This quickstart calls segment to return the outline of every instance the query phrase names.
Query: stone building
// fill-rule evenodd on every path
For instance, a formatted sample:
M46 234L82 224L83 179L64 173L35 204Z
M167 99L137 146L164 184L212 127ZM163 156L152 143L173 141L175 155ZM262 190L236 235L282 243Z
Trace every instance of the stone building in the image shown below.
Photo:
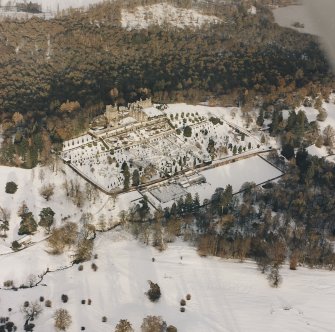
M140 122L144 122L148 120L148 116L143 110L144 108L148 108L152 106L151 97L146 99L137 101L133 103L129 103L127 108L125 107L118 107L115 105L107 105L105 115L109 124L114 127L118 127L119 121L125 117L133 117L136 121Z

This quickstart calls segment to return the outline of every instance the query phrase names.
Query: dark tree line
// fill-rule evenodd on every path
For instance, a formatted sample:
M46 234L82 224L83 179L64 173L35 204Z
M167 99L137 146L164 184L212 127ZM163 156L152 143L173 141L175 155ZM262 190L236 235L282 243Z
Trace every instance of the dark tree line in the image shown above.
M335 263L335 255L333 251L333 243L335 235L335 168L334 164L318 158L310 156L304 149L300 149L287 167L287 172L278 182L269 184L263 187L257 186L253 183L245 183L242 188L242 194L233 195L231 186L217 189L211 199L200 203L198 194L194 198L189 193L185 198L181 198L169 208L151 214L146 198L124 216L130 223L132 231L139 239L148 244L152 244L164 249L162 245L171 241L178 236L182 236L196 244L201 255L212 255L243 260L249 258L256 260L261 270L268 273L272 283L280 284L279 268L286 261L290 261L290 269L296 269L299 264L307 265L311 267L325 267L333 270Z
M39 135L43 132L47 133L51 144L56 145L60 142L84 131L94 116L103 113L104 104L115 103L122 104L152 95L154 100L160 102L190 101L195 102L206 99L210 95L227 97L233 104L245 105L252 96L261 95L264 100L264 106L283 96L287 102L295 89L300 89L311 83L320 86L332 84L332 75L315 37L279 27L274 21L269 8L258 4L258 15L249 15L246 10L250 4L246 1L229 5L216 3L200 8L206 12L213 12L225 22L192 30L162 26L139 30L127 31L120 26L121 8L135 6L134 4L117 1L94 6L86 12L71 11L66 15L47 21L34 18L27 21L16 21L6 20L0 23L0 48L2 56L0 60L0 119L9 137L14 134L16 138L14 147L9 140L5 140L6 157L1 163L15 164L15 154L24 161L23 166L32 167L40 160L39 155L48 142L43 141L41 147ZM175 5L187 7L195 4L174 0ZM23 118L13 117L18 112Z

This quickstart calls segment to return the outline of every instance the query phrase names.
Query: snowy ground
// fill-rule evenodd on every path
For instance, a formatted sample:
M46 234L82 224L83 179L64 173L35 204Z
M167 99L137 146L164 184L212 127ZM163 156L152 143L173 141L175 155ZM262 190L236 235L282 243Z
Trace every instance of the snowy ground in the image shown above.
M309 122L316 121L320 129L320 134L322 134L325 128L330 125L335 130L335 94L331 94L330 99L328 103L323 100L322 107L327 113L327 118L323 121L317 121L317 116L320 113L312 107L308 107L300 106L295 110L303 110L307 117ZM318 156L319 157L325 157L333 153L329 149L324 146L319 148L313 145L307 149L309 154ZM332 161L335 159L329 156L328 160Z
M210 107L201 105L175 104L169 104L163 112L157 109L158 105L143 110L149 117L149 121L142 123L138 122L133 125L111 128L98 132L93 132L100 137L94 139L89 134L64 142L62 157L75 169L107 192L122 188L124 184L124 178L122 170L123 162L127 163L131 174L137 169L144 183L157 180L197 166L201 165L209 160L217 161L237 154L241 155L254 151L261 151L264 147L260 142L259 133L254 132L254 113L250 115L249 127L246 126L246 119L238 108ZM191 136L186 138L183 133L186 126L192 129ZM208 148L211 141L215 152L210 155Z
M205 24L216 23L220 22L219 17L204 15L195 10L189 9L177 8L172 5L165 3L163 3L145 6L138 6L134 11L122 10L122 27L123 27L129 30L138 29L145 29L152 25L159 25L168 24L179 28L192 27L194 28L199 27Z
M162 208L169 207L181 197L185 197L187 193L191 193L193 198L198 193L201 204L206 199L210 199L217 188L224 188L228 185L232 185L234 193L237 193L245 182L252 182L259 184L269 180L274 179L282 175L283 173L258 156L254 156L247 159L240 160L232 163L203 171L196 172L198 175L202 176L206 179L205 183L192 184L184 189L178 183L182 181L184 183L188 182L192 177L183 176L174 183L168 184L168 183L161 186L156 186L143 192L154 206L161 206Z
M112 331L120 319L129 319L136 331L140 331L141 320L148 315L161 315L168 324L173 324L182 332L245 332L253 331L266 332L270 330L274 332L291 331L297 332L316 331L333 331L333 310L335 303L335 283L334 272L301 268L296 271L290 271L286 265L282 268L283 284L279 289L270 288L266 279L257 269L253 262L241 263L214 258L200 258L193 247L178 241L161 253L152 248L140 245L124 232L113 231L99 236L96 241L95 251L98 255L98 259L94 260L99 269L94 273L90 266L92 262L84 263L84 269L81 273L76 266L70 269L47 275L43 282L48 286L22 290L17 292L0 290L0 316L9 316L21 329L23 325L23 316L19 309L25 300L32 301L38 300L41 295L52 301L52 308L46 308L36 322L36 332L53 331L53 313L57 308L69 309L73 322L69 331L79 331L81 326L85 326L87 331ZM34 264L30 264L26 260L32 253L22 252L6 257L0 256L0 264L7 267L0 270L0 280L13 277L19 282L25 276L20 274L22 270L36 275L47 268L57 266L57 258L36 255L43 251L42 247L34 249L36 254ZM147 279L160 284L162 296L158 303L154 304L149 301L144 294L148 288ZM189 293L193 297L187 302L185 314L179 311L179 301ZM69 303L63 304L60 298L63 293L69 296ZM92 305L81 304L81 299L92 299ZM107 323L100 322L103 316L107 317ZM8 312L10 306L13 310Z
M58 11L65 10L71 8L82 8L87 9L91 5L101 3L105 0L34 0L31 2L40 4L42 7L42 14L33 14L18 12L12 10L0 11L0 18L7 17L26 20L32 17L38 17L44 19L49 19L53 18ZM19 0L12 0L8 2L11 6L15 6L17 3L21 3L25 1ZM7 1L2 1L2 5L7 4Z
M55 12L59 9L60 10L71 8L82 8L82 7L86 8L90 5L91 5L103 2L105 0L35 0L31 2L36 2L42 5L43 12L44 11L51 11ZM20 2L22 1L18 1L16 2Z
M0 207L8 209L11 214L9 222L10 229L7 233L7 238L0 238L0 253L11 252L10 246L12 241L23 238L17 234L21 218L16 214L23 201L24 201L38 223L39 221L39 214L43 207L51 207L55 214L55 225L61 225L64 219L79 223L81 217L83 212L89 212L93 214L93 223L98 224L99 218L103 217L106 223L113 223L117 221L118 213L122 210L126 210L142 196L136 192L131 192L117 196L115 199L98 191L95 199L87 199L87 183L69 168L60 164L57 172L53 172L48 168L37 168L30 170L0 166ZM71 183L78 184L84 198L83 206L77 207L74 203L66 194L64 187L65 179L66 179L70 187ZM47 202L39 193L41 187L48 184L55 185L54 195ZM14 194L9 194L5 193L5 186L8 181L14 181L18 186L18 191ZM46 237L43 229L39 228L38 232L33 237L32 242L36 242Z

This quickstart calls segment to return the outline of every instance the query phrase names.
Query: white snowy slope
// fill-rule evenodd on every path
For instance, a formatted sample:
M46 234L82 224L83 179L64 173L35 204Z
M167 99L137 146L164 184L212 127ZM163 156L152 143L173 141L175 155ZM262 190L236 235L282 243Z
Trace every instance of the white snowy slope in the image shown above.
M66 9L71 8L80 8L84 7L86 8L90 5L100 3L106 0L31 0L31 2L40 4L42 7L43 11L54 11ZM17 3L25 2L22 0L11 0L11 4L14 5ZM8 2L4 0L1 0L2 4L4 4Z
M201 258L192 247L180 241L170 245L166 251L160 253L151 247L142 246L123 231L115 231L97 236L95 247L98 258L84 264L84 270L79 272L77 266L63 271L48 274L43 281L46 286L16 291L8 291L0 290L0 316L9 316L21 330L24 322L20 307L24 301L36 301L41 296L52 301L52 308L44 308L43 313L35 322L37 332L54 331L52 315L57 308L65 308L71 313L73 323L68 331L79 331L83 325L87 331L111 332L120 319L129 319L136 331L140 331L140 326L143 318L148 315L161 315L168 324L173 324L182 332L251 332L313 331L324 332L333 331L333 310L335 303L335 283L334 272L301 268L296 271L290 271L286 265L282 269L283 283L280 288L274 289L270 287L264 275L259 272L253 262L242 263L215 258ZM9 257L0 256L0 266L5 267L0 270L0 282L9 275L14 276L28 265L25 261L29 254L23 251ZM148 289L147 279L158 283L161 289L162 295L158 303L151 303L144 294ZM59 258L50 256L47 262L44 254L40 257L36 252L35 263L28 268L29 273L37 274L45 264L51 265ZM189 293L192 299L186 303L186 313L181 313L179 302ZM61 302L61 294L69 295L69 301L65 304ZM99 267L95 273L90 267L93 261ZM107 323L102 322L102 316L107 316ZM91 305L87 305L88 298L92 301ZM86 304L81 304L81 300L86 300ZM13 308L10 313L7 308Z
M54 11L66 9L71 8L82 8L82 7L86 8L90 5L91 5L103 2L105 0L36 0L32 2L36 2L42 5L43 11Z
M151 25L157 25L168 24L179 28L190 27L199 27L205 24L216 23L220 22L219 17L205 15L200 13L195 10L178 8L166 3L162 3L146 6L139 6L132 11L122 10L122 26L128 30L137 29L143 29L147 28Z
M21 219L17 213L20 206L25 202L28 208L33 214L36 221L39 222L39 214L42 208L51 207L55 214L55 225L60 225L64 217L73 222L79 222L83 212L89 212L93 214L93 223L98 223L100 216L104 216L106 223L114 223L120 210L128 210L132 203L142 197L136 192L131 192L120 195L114 201L111 197L99 192L95 200L88 201L87 198L81 207L77 207L71 199L67 195L64 186L65 180L71 187L71 182L78 185L84 196L87 188L86 182L68 167L59 163L57 172L52 171L46 167L37 167L31 170L11 167L0 166L0 208L5 208L10 211L9 230L6 238L0 238L0 255L12 251L10 248L12 241L19 240L22 236L18 235L18 231ZM45 185L54 185L54 194L47 202L40 194L40 189ZM16 194L9 194L5 192L6 183L11 181L15 182L18 186ZM43 230L40 227L38 231L32 238L32 242L36 242L46 237Z

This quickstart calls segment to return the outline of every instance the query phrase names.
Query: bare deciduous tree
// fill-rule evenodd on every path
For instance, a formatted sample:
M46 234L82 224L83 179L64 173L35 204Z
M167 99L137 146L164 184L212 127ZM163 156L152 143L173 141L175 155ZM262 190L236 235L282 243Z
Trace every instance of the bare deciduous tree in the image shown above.
M56 329L62 331L66 331L69 327L71 325L72 321L71 315L69 313L66 309L57 309L54 315L54 321L55 319L54 325Z
M165 330L166 328L166 324L163 320L161 316L148 316L144 318L141 327L141 331L144 332L161 332Z
M51 235L48 239L48 245L51 250L50 253L53 254L57 255L63 253L66 247L69 247L75 244L77 239L77 234L78 228L77 224L71 222L67 222L66 224L59 228L55 228L51 231Z
M25 325L27 325L28 324L30 320L32 320L36 318L40 315L43 310L42 306L41 306L37 301L29 303L26 307L26 305L23 305L21 309L22 313L23 313L26 320Z
M323 133L324 137L324 144L332 148L334 144L335 135L335 131L333 127L329 125L324 129Z
M56 187L52 184L46 184L48 185L43 185L40 190L40 194L46 201L50 201L49 200L54 193L54 188Z
M116 326L115 331L116 332L134 332L134 328L133 330L131 323L127 320L123 319L122 318Z

